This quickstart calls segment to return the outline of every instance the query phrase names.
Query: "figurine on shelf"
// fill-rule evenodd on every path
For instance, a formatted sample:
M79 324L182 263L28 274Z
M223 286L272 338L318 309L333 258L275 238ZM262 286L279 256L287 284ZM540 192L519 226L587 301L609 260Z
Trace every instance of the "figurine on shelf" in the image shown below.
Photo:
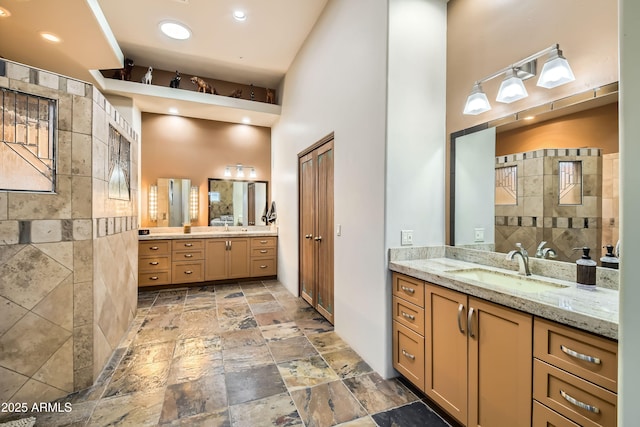
M145 74L142 79L141 82L145 84L149 84L149 86L152 82L152 76L153 68L150 66Z
M241 98L242 94L242 89L235 89L229 96L229 97L236 98Z
M252 83L251 85L250 100L253 101L255 101L255 98L254 87Z
M169 86L172 88L179 88L181 77L180 73L176 70L175 76L174 77L170 82Z
M267 89L266 92L266 103L274 104L275 100L274 101L275 95L275 94L273 90L271 89Z
M212 87L209 83L198 77L194 76L190 79L192 81L191 82L197 86L197 91L200 92L204 93L208 93L216 95L218 94L215 88Z
M131 79L131 73L134 65L134 61L132 59L126 58L125 58L124 63L124 68L116 70L112 76L113 79L116 79L130 81Z

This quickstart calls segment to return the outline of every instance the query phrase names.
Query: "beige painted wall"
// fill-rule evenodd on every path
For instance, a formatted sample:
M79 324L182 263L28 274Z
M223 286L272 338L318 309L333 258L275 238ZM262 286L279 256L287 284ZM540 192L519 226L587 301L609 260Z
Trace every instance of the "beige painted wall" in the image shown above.
M191 179L193 185L199 186L199 215L198 222L191 225L207 225L208 212L207 197L208 178L224 178L224 166L240 164L256 167L257 180L271 182L271 128L228 123L166 115L143 113L142 118L141 171L141 227L153 227L157 224L150 221L148 214L148 188L160 178L174 178ZM245 169L245 179L248 179L248 170Z

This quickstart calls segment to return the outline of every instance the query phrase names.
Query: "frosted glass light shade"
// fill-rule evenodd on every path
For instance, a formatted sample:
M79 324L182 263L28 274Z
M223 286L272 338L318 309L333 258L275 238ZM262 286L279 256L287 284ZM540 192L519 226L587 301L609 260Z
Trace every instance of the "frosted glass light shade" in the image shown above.
M463 114L468 115L477 115L490 110L491 108L488 99L486 95L482 90L480 84L475 84L473 88L471 93L467 99L463 113Z
M543 66L537 85L538 86L550 89L574 81L575 77L571 69L567 60L562 55L560 51L556 49L552 53L550 57Z
M498 93L496 100L503 103L511 103L529 96L522 80L514 75L513 69L509 71L507 71L506 77L501 84Z
M158 203L158 186L154 184L150 186L149 193L149 207L148 205L149 213L149 217L151 221L157 221Z
M193 221L197 220L199 211L199 191L198 186L193 186L190 188L189 199L189 210L190 220Z

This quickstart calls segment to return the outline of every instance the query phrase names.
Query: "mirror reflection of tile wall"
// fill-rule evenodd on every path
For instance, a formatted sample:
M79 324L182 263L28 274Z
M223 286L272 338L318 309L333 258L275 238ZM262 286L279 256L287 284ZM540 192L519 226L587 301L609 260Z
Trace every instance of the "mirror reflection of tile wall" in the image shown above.
M609 219L603 220L603 159L600 148L586 148L582 149L544 149L496 157L496 168L516 167L520 172L517 177L517 205L496 205L496 231L495 236L496 252L507 252L515 247L515 243L521 243L531 254L535 253L538 242L547 241L547 246L555 249L558 254L558 261L574 261L580 255L572 248L586 246L593 249L594 256L599 253L603 243L603 223L609 224ZM570 165L572 176L563 180L571 185L561 185L561 164ZM566 193L573 196L568 205L565 198L561 204L561 189L570 189ZM611 160L611 174L613 174L613 160ZM579 181L582 185L580 190L576 185ZM612 222L618 223L616 216ZM613 198L613 185L610 192ZM579 178L574 174L580 174Z

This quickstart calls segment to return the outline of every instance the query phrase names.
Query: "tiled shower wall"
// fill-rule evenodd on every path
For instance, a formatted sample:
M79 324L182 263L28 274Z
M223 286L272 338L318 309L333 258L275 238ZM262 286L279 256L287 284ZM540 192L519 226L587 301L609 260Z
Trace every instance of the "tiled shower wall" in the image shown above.
M572 248L586 246L592 249L592 258L599 258L602 239L602 176L603 164L600 150L595 148L582 149L545 149L496 157L496 168L500 167L516 165L518 169L517 188L517 205L495 205L496 219L495 248L496 252L507 252L515 248L516 243L521 243L532 256L535 252L538 244L543 240L558 253L558 260L567 261L574 261L582 254ZM559 205L559 176L558 161L582 161L583 182L582 203L575 205Z
M132 142L132 170L137 171L138 137L91 85L8 61L0 61L0 86L58 100L56 186L54 194L0 191L0 402L39 402L48 401L91 385L131 321L135 307L137 252L137 183L132 175L130 201L110 200L106 191L107 160L106 133L110 122Z

